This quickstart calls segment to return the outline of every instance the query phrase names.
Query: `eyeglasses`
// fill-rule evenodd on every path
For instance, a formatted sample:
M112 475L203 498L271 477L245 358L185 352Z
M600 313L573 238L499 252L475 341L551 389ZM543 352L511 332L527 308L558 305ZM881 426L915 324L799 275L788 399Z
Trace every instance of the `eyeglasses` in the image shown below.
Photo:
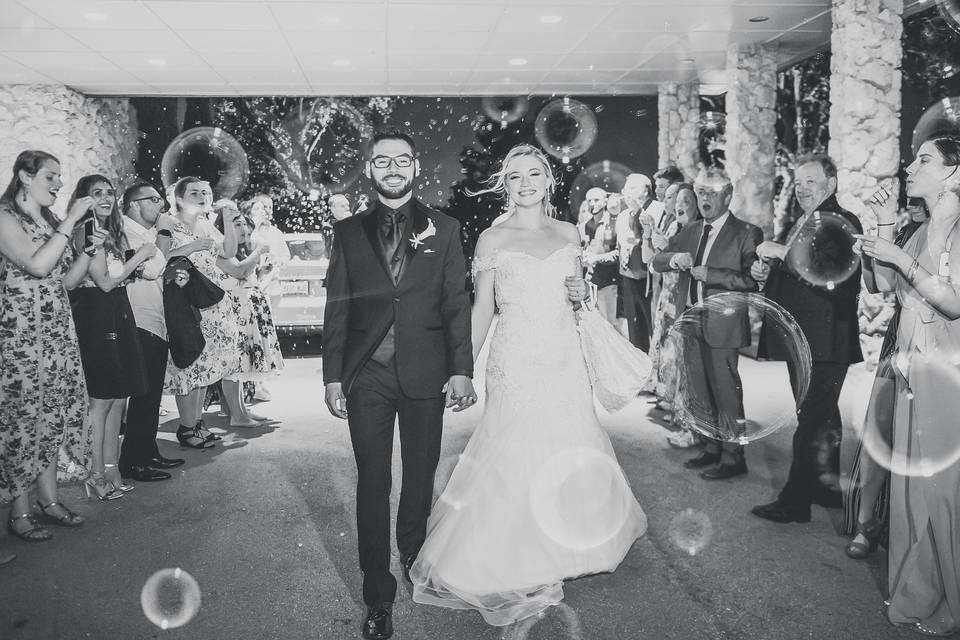
M395 164L398 168L408 168L413 164L414 158L408 154L403 154L396 156L387 156L381 155L373 157L370 162L375 167L379 169L384 169L389 167L391 163Z
M130 202L138 202L148 200L154 204L158 204L164 200L160 197L155 195L151 196L134 199Z

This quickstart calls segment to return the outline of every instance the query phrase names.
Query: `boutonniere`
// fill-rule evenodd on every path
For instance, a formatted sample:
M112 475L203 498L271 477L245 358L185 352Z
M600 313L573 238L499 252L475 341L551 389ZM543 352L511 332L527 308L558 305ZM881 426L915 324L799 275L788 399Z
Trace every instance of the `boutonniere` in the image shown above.
M422 232L413 234L409 240L411 245L414 250L418 249L422 245L426 239L436 235L436 228L433 223L432 219L428 219L428 225Z

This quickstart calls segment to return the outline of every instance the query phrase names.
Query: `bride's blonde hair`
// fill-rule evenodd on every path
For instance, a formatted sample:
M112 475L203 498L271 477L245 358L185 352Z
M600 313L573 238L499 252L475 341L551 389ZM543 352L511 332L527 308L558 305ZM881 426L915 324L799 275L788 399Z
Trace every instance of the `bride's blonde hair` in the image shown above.
M468 196L477 196L488 193L493 193L506 200L504 213L496 219L494 223L501 222L511 215L516 209L516 204L507 195L505 183L509 165L515 159L526 156L532 157L539 161L547 178L546 194L543 202L545 214L550 217L556 217L556 210L551 201L556 188L556 180L549 162L544 153L535 146L524 143L515 146L507 153L502 162L499 170L490 176L486 182L487 187L477 191L467 190Z

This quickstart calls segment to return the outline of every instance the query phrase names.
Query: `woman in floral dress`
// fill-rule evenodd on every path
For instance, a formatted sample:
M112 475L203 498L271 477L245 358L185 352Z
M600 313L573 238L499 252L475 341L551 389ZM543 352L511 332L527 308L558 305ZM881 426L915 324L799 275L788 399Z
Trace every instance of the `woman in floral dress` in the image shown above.
M201 419L206 387L240 370L237 318L229 296L225 296L218 304L201 310L201 330L206 344L198 358L186 368L178 368L172 361L168 364L166 388L168 392L175 394L180 417L177 439L182 446L202 449L212 447L220 437L205 428ZM207 212L212 209L212 192L208 183L195 177L180 178L174 189L176 206L173 219L163 219L162 228L169 226L172 236L171 250L167 257L188 256L198 271L223 289L227 275L217 266L220 259L236 253L236 239L231 215L225 235L220 233L207 218Z
M82 252L75 260L68 248L75 224L89 211L94 201L88 197L78 199L61 221L50 210L62 185L58 159L43 151L23 151L14 162L12 180L0 198L0 502L12 502L6 526L11 533L27 541L40 542L53 536L39 521L62 526L79 526L85 519L59 503L57 493L58 455L63 472L60 479L78 479L84 477L90 452L89 434L84 429L88 400L75 329L65 287L75 285L87 271L91 256ZM37 490L37 503L31 513L29 491L34 484ZM94 253L103 238L99 233L89 250Z

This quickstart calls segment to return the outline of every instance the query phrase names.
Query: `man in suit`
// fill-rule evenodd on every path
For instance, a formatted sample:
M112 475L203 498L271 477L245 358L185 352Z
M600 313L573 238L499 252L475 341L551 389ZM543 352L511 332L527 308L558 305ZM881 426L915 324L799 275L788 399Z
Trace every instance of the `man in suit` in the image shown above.
M434 476L439 458L444 407L468 408L477 400L471 382L473 364L469 298L465 289L465 262L460 242L460 227L456 221L412 198L413 183L420 170L413 140L403 132L375 134L365 168L379 198L368 210L335 223L322 346L326 404L334 416L347 419L358 469L357 514L360 569L363 573L363 599L368 608L362 637L380 639L392 636L392 609L397 583L390 570L390 494L394 424L398 415L403 475L395 532L405 578L425 539L427 518L431 508Z
M780 523L810 521L812 503L834 508L842 505L839 483L839 451L842 429L838 400L849 365L862 361L858 322L858 309L861 275L859 266L848 279L831 289L815 287L803 280L785 261L787 246L769 240L758 247L758 255L765 261L754 264L753 273L757 279L765 282L766 295L793 315L808 341L812 357L812 365L809 388L798 409L798 426L793 437L793 458L787 482L774 502L754 507L752 513L762 518ZM816 211L837 213L862 234L862 226L856 216L840 207L836 199L837 171L833 162L826 155L812 155L799 159L795 175L796 195L803 214L792 227L798 229ZM797 393L798 378L793 361L786 358L784 345L777 334L765 326L761 336L759 355L787 361L793 392ZM822 251L830 251L833 245L827 245Z
M739 349L752 343L746 304L732 305L724 310L714 309L708 304L693 316L700 321L682 324L683 350L682 388L687 389L686 414L698 423L724 435L725 442L704 438L701 453L684 464L688 469L703 469L700 476L709 480L732 478L747 472L742 446L728 441L743 431L744 417L741 381L738 372ZM749 271L757 258L756 248L762 240L762 230L739 219L728 210L733 191L731 181L722 171L711 169L700 172L694 185L702 219L687 225L669 241L668 246L653 259L653 267L658 273L670 270L679 271L678 286L677 317L692 306L714 295L726 292L752 292L759 287Z
M642 260L642 226L660 218L664 204L652 198L652 187L649 177L636 173L627 176L622 192L623 207L617 218L615 231L619 256L619 269L623 292L623 310L627 323L629 338L632 344L645 352L649 351L653 325L651 313L651 294L647 285L647 266Z

